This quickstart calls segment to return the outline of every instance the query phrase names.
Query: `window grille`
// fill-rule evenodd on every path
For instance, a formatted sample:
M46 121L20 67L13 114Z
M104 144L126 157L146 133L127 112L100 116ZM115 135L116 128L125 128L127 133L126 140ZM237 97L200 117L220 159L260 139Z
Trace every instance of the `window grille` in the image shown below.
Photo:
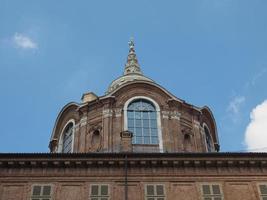
M164 185L152 184L154 185L151 184L147 185L146 184L145 192L146 198L144 199L149 200L165 200L165 196Z
M203 200L223 200L223 195L221 190L220 185L216 184L204 184L206 185L202 185L202 194Z
M142 99L138 99L130 103L127 109L128 130L132 132L133 132L133 144L157 144L159 143L158 138L157 115L157 114L156 110L154 106L150 101Z
M73 123L69 123L65 129L64 133L63 134L63 147L62 152L64 153L68 153L72 152L73 135L73 132L74 128Z
M109 198L109 189L108 185L91 185L91 187L90 200L108 200Z
M52 194L52 189L51 185L34 185L32 188L31 200L50 200L52 199L51 192Z
M207 147L207 151L210 152L214 151L213 150L213 146L211 136L209 131L207 127L205 126L204 125L205 138Z

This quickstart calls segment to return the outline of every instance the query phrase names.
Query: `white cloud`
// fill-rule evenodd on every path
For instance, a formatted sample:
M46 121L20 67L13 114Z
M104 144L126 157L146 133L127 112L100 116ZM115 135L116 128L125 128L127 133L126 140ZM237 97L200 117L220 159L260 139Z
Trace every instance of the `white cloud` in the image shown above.
M29 37L22 34L16 33L15 34L13 37L13 41L16 46L23 49L37 49L38 47L37 43L36 43Z
M236 115L239 114L241 106L245 101L245 97L243 96L238 96L236 97L230 101L230 102L227 108L227 111L231 113L232 114Z
M264 101L264 102L258 105L254 108L250 114L250 118L251 120L246 129L245 136L245 142L248 151L263 151L267 152L267 100Z

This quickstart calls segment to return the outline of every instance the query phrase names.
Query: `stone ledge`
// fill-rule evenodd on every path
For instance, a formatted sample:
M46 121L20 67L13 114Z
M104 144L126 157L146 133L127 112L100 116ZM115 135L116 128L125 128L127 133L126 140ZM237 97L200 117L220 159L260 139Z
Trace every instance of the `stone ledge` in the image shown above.
M103 154L105 153L95 154L77 154L72 154L0 154L0 168L21 168L25 167L36 168L76 168L101 167L101 168L114 167L124 167L127 154L127 163L129 167L142 167L146 168L157 167L167 167L184 168L188 167L197 168L207 168L211 167L216 168L267 168L267 153L246 153L238 155L234 153L233 154L229 153L196 154L160 153L145 154L129 153L124 154L122 153L115 154L111 153Z

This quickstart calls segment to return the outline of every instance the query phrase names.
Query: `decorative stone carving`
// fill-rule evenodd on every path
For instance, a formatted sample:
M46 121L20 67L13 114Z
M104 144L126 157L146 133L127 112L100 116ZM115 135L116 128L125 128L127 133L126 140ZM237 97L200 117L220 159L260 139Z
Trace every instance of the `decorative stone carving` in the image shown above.
M181 113L177 111L162 111L162 115L163 119L173 119L180 120Z
M114 108L115 116L116 117L121 117L122 113L122 109L120 108L116 108L115 110Z
M87 125L87 116L83 116L80 120L80 125L81 127Z
M101 151L103 142L102 129L101 125L95 125L91 127L88 132L89 144L89 146L88 151L91 152L97 152Z
M58 143L58 139L54 139L50 141L49 146L51 152L54 153L56 152Z
M194 119L193 124L196 128L199 128L200 126L200 122L196 120L195 121Z
M103 116L104 118L109 117L113 116L112 115L112 110L110 109L103 109Z
M192 147L193 136L192 129L188 127L183 127L181 130L183 137L183 150L186 152L192 152L192 149L193 145Z

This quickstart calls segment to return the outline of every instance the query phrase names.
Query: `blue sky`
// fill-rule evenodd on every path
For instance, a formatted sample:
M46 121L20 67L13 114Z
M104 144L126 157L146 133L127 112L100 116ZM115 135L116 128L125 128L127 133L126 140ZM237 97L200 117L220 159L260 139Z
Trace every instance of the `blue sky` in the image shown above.
M0 152L47 152L50 135L58 113L65 104L71 101L79 102L83 92L93 91L100 96L104 94L111 81L122 74L128 51L127 42L132 35L135 39L136 51L142 69L145 75L151 78L181 99L198 106L208 105L213 111L217 124L221 147L221 151L267 150L267 110L266 106L267 92L267 1L235 0L156 1L141 0L133 1L86 1L40 1L0 0L0 119L1 129Z

